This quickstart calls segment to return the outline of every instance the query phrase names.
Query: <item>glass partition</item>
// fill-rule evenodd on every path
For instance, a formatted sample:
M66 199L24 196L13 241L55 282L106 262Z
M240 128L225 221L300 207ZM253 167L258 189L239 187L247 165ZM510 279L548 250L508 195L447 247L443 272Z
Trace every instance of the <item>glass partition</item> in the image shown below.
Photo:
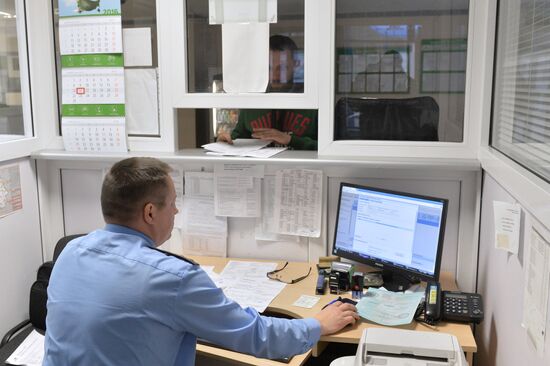
M499 4L497 42L495 60L491 142L491 146L546 180L550 182L550 89L550 42L550 5L548 1L539 2L531 0L500 0Z
M269 65L269 80L266 92L273 93L303 93L304 87L304 0L277 0L276 22L269 23L270 48ZM188 57L187 63L188 79L188 92L193 93L211 93L224 92L223 82L222 51L222 24L210 24L209 15L209 1L201 0L186 0L187 47ZM251 57L251 54L242 54L243 58Z
M16 7L15 0L7 0L0 2L0 47L0 142L19 139L33 135L31 124L26 127L23 109L22 87L22 83L29 83L22 73L27 71L20 71L20 63L19 42L25 43L25 40L18 39L17 22L17 17L21 15L24 19L24 14L16 14Z
M338 0L336 4L335 58L335 117L334 140L389 140L463 142L463 138L469 0L416 1Z

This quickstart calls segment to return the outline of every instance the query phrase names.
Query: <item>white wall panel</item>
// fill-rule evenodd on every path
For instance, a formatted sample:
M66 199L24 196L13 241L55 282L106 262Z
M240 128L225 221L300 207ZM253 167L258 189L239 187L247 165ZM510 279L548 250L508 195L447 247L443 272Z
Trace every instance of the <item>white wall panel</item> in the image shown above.
M478 346L478 351L475 357L476 365L491 365L505 366L526 365L535 366L550 365L550 337L546 336L545 345L545 355L541 358L536 355L536 351L525 330L521 325L523 312L523 294L525 282L524 277L526 254L525 240L529 237L529 229L532 218L530 213L523 206L522 219L522 229L520 233L520 244L518 255L495 249L494 244L494 232L493 201L498 200L513 203L517 202L516 198L510 194L489 175L485 174L484 181L481 216L480 243L478 274L478 291L483 297L485 310L485 319L476 329L475 335ZM550 328L550 318L548 316L546 326L547 332Z
M0 168L6 165L19 164L22 195L22 209L0 219L0 250L1 254L0 259L0 296L1 300L0 323L0 334L4 334L7 330L28 317L30 285L36 280L36 272L42 261L41 241L35 168L34 161L27 158L4 162L0 164Z

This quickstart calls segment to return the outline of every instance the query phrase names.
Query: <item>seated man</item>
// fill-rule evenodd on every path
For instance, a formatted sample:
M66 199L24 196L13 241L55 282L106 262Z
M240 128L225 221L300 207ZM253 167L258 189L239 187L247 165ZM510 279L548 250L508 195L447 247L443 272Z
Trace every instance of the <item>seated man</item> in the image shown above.
M116 163L105 176L101 194L101 205L106 227L71 241L58 258L49 282L48 293L44 366L132 365L165 366L194 365L197 336L230 349L266 358L281 358L303 353L315 345L321 335L331 334L356 321L358 317L355 306L339 302L327 307L312 318L291 320L261 316L253 308L244 309L226 296L194 261L155 249L170 237L177 211L175 204L176 194L168 165L154 158L129 158Z
M240 110L238 124L231 133L224 132L218 133L217 140L232 143L233 139L242 138L254 138L272 141L277 144L300 150L317 150L317 110L251 110ZM268 92L303 92L303 84L294 84L294 69L296 65L293 55L298 46L287 36L275 35L270 38L270 68Z

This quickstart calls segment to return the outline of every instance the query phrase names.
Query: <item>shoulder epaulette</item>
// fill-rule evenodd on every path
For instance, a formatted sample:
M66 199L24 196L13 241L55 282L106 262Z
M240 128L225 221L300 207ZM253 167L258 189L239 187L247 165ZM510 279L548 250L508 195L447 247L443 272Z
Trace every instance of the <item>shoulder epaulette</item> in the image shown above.
M199 265L199 264L191 259L166 251L162 250L157 248L151 247L151 249L155 250L168 256L174 257L184 261L193 265Z

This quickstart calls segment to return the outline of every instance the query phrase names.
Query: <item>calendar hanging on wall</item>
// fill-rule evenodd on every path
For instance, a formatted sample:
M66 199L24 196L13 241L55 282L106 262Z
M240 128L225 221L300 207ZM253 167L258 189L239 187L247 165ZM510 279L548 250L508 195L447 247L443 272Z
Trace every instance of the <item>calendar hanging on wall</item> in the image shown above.
M59 30L62 72L62 134L66 151L94 151L123 152L127 151L125 116L124 65L123 56L120 0L59 0Z

